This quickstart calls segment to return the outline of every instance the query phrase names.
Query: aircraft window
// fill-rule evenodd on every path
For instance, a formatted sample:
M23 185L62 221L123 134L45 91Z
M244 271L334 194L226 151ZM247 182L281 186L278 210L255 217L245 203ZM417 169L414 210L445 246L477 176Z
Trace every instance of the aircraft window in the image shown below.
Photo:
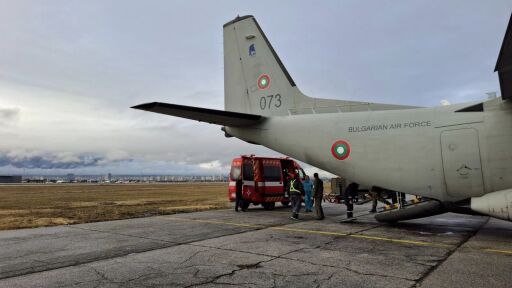
M279 166L263 166L263 173L264 181L272 181L274 182L281 181L281 167Z
M246 180L254 180L254 177L252 164L251 162L247 162L243 164L243 179Z
M232 166L231 168L230 175L230 179L233 180L237 180L240 175L241 171L241 167L239 166Z

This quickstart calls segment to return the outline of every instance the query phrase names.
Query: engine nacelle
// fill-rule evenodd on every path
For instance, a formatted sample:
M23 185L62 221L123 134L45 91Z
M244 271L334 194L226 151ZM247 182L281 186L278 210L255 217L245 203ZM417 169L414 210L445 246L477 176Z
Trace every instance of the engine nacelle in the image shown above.
M474 211L497 218L512 221L512 189L509 189L490 193L480 197L475 197L471 198L471 209Z

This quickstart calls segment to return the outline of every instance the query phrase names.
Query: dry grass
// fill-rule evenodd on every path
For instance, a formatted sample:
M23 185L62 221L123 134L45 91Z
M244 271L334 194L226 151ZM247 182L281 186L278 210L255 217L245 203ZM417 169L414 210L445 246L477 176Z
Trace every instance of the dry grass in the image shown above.
M82 223L177 213L222 208L228 207L227 183L186 183L184 184L147 184L107 185L78 184L66 185L32 185L0 186L0 230Z

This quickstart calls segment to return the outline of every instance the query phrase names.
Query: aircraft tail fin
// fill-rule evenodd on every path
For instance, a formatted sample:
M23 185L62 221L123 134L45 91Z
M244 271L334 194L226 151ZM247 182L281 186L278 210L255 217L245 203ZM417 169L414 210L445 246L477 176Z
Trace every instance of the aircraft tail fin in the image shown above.
M314 98L304 95L298 88L256 20L252 15L238 17L224 25L224 68L225 110L268 116L277 116L303 114L347 112L406 109L419 108L411 106L385 104L340 100Z
M512 99L512 15L511 15L504 38L495 69L498 73L499 78L502 97L504 99Z
M236 18L224 25L224 56L225 90L225 110L264 115L289 115L288 109L295 107L296 98L304 97L297 89L294 81L283 64L254 17L250 15Z
M263 116L243 113L218 110L180 105L157 102L152 102L131 107L131 108L163 114L205 122L219 125L237 127L250 126L256 124L265 118Z

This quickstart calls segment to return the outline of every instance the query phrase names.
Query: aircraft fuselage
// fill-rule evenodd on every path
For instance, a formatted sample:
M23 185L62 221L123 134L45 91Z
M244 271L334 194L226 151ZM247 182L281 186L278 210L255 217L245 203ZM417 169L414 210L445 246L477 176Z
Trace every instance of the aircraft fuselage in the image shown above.
M374 186L445 201L455 201L479 196L512 187L512 153L509 145L512 141L512 103L496 98L483 103L484 111L464 112L454 112L474 104L470 103L429 108L387 111L377 111L342 113L334 113L270 117L259 125L248 128L225 127L228 133L245 141L257 143L330 172L366 186ZM349 152L338 158L332 145L341 140L348 145Z

